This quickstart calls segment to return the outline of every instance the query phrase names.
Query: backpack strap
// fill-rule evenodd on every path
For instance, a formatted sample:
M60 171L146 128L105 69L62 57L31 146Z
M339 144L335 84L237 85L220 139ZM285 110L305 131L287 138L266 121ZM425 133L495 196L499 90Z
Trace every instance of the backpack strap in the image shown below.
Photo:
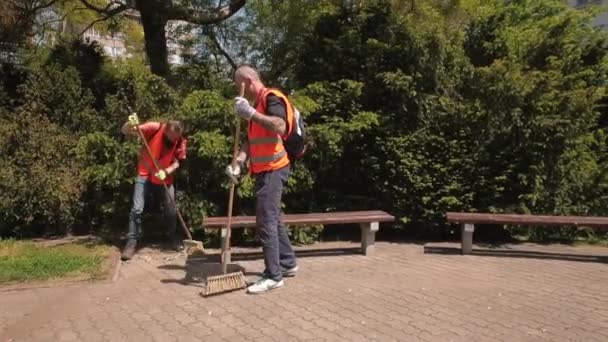
M268 96L272 93L279 93L283 95L287 99L286 103L281 96L275 95L280 98L285 105L286 116L290 115L289 114L289 110L286 106L290 106L292 110L292 123L293 124L289 125L289 117L286 118L287 131L284 135L280 135L283 140L285 140L294 132L294 128L297 124L295 116L295 109L288 98L284 93L277 89L271 88L265 88L260 94L257 100L256 99L256 104L261 103L263 107L267 109L267 102Z

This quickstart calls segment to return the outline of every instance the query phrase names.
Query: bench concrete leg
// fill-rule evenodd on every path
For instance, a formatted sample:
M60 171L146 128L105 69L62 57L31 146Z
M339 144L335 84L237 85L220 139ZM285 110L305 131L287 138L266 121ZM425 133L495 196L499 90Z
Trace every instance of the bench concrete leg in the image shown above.
M473 224L465 223L467 224L462 224L461 233L461 243L462 253L463 255L467 255L472 253L473 245L473 238L474 228L475 230L474 224Z
M379 228L379 222L373 222L369 223L361 223L361 237L362 251L363 255L373 255L375 248L375 235Z

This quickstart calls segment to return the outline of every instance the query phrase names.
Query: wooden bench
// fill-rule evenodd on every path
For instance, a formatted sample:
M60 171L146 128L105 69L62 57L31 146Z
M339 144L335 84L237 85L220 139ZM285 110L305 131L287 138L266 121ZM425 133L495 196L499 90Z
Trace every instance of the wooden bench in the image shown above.
M576 226L593 227L603 229L608 228L608 217L592 217L570 216L527 215L505 214L471 213L465 213L447 212L447 221L451 223L461 224L461 233L462 231L461 244L462 254L471 254L473 246L473 235L475 228L475 224L490 224L501 225L510 224L515 225L558 226Z
M320 213L298 214L287 214L282 216L282 222L286 225L308 225L321 224L325 225L334 224L359 224L361 229L361 239L362 253L365 255L372 255L374 251L375 239L375 235L379 228L379 222L391 222L395 220L394 216L382 211L354 211L352 212L336 212ZM238 228L255 227L256 223L256 216L235 216L232 220L231 228ZM227 223L227 217L208 217L203 220L203 229L222 229L226 227Z

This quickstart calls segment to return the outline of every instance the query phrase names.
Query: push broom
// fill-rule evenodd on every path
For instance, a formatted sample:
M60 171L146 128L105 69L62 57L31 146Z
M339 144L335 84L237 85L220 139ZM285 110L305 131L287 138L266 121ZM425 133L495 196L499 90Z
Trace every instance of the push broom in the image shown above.
M176 204L175 199L171 195L168 187L165 180L161 180L163 186L166 192L167 196L171 200L171 205L175 208L177 216L184 231L189 239L183 241L184 246L188 255L191 255L195 253L200 254L204 254L204 247L202 241L193 240L191 233L184 220L179 209ZM139 125L137 125L136 128L139 136L144 146L146 151L156 170L161 170L156 159L152 153L148 143ZM133 112L133 116L137 117L137 114ZM143 161L147 163L146 159Z
M228 263L231 258L230 243L233 205L236 182L231 180L229 194L227 223L226 228L226 233L223 241L221 257L222 274L214 276L207 277L205 290L201 292L202 297L238 290L246 287L247 285L245 277L241 271L231 273L227 273ZM235 130L233 155L231 164L233 169L237 166L238 144L240 133L240 121L236 126ZM240 96L243 97L244 91L244 84L241 84L240 91Z

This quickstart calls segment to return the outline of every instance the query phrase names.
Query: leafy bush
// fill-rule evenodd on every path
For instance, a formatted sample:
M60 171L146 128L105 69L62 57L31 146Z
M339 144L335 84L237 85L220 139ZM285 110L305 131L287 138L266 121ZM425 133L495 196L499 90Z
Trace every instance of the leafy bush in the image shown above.
M31 112L21 111L14 120L1 119L0 123L3 139L0 149L3 153L1 164L3 172L0 177L0 190L4 195L0 200L0 234L4 236L9 235L24 236L39 235L45 233L64 233L70 229L75 222L81 209L80 197L83 191L84 183L79 172L79 164L73 161L74 140L66 130Z
M446 228L445 211L477 211L552 214L608 215L605 204L608 191L606 84L608 74L607 33L589 25L594 13L570 8L562 1L429 1L410 6L397 1L375 0L358 3L327 1L260 2L250 7L242 25L222 27L231 41L230 51L240 51L260 64L270 85L283 85L307 121L311 145L308 154L293 167L284 198L286 212L383 209L397 215L406 235L413 230L448 238L456 232ZM11 194L0 199L0 234L21 236L78 229L116 233L125 232L139 147L137 141L120 136L119 129L132 109L144 120L176 118L186 122L189 141L188 156L175 181L180 205L189 225L198 229L203 216L226 214L228 184L223 169L230 160L235 119L232 107L234 92L228 71L218 69L224 65L207 51L176 69L170 83L150 73L143 60L111 61L100 55L99 48L90 43L62 41L50 49L1 68L0 99L0 168L0 191ZM254 214L253 179L245 177L239 187L235 214ZM317 228L294 233L294 240L307 243L319 237ZM549 230L530 230L533 239L547 239ZM571 239L582 235L566 228L558 234ZM236 240L251 241L251 231L237 233ZM514 234L528 233L516 227L507 230ZM204 236L210 241L217 241L215 236Z

